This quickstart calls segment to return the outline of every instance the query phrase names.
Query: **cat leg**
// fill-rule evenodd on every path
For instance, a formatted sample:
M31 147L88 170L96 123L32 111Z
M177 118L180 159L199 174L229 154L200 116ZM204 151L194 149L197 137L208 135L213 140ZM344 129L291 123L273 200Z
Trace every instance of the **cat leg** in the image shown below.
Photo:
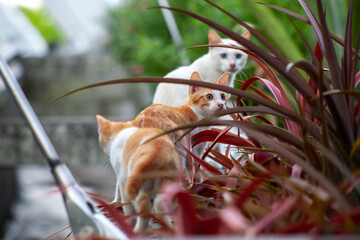
M167 210L164 208L164 204L162 200L162 196L163 195L159 194L155 197L154 202L154 212L157 213L163 213ZM167 227L171 227L172 225L172 219L169 215L165 215L161 214L162 215L157 215L157 216L163 223L167 225Z
M137 221L134 230L135 232L140 233L145 231L149 224L149 220L150 220L148 216L144 215L150 212L150 200L141 190L140 192L136 199L134 204L136 208L137 212L137 213L141 214L141 215L137 217Z
M201 158L204 152L205 152L205 147L206 149L207 144L208 143L204 142L199 144L193 148L193 153L200 158Z
M175 146L181 165L183 173L183 176L190 182L191 182L192 176L192 170L191 172L192 165L189 154L178 144L175 145ZM189 145L185 142L181 142L184 146L188 146Z
M121 201L121 197L120 184L121 184L119 179L118 181L117 179L115 191L115 196L113 201L112 202L112 203Z
M197 157L201 158L203 154L205 151L206 145L207 147L207 142L204 142L199 144L193 148L193 152ZM202 182L204 180L204 176L203 176L201 171L196 171L195 176L195 182ZM199 163L195 162L196 165L198 165L198 164ZM195 166L197 167L199 166Z
M122 202L122 203L126 205L123 205L123 209L125 216L130 216L135 214L135 210L133 204L130 202L125 194L124 190L125 186L125 181L119 181L119 188L121 196ZM135 218L134 218L127 222L132 226L136 225L135 224Z

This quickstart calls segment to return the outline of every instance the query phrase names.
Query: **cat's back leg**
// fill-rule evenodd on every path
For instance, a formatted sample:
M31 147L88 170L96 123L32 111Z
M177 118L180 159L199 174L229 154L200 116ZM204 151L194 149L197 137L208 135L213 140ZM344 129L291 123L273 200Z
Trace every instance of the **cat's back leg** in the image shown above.
M119 180L117 180L116 185L115 192L115 196L113 201L111 202L115 203L113 202L117 202L121 201L121 195L120 184L121 184Z
M140 191L138 196L136 197L134 205L135 205L136 211L136 212L141 215L137 217L136 225L135 226L134 231L138 233L144 232L147 228L149 224L150 219L149 218L147 215L147 213L149 213L151 209L150 206L151 202L148 196L142 191Z
M154 201L153 206L154 204L154 212L156 213L160 213L160 214L156 216L165 224L168 226L166 227L171 227L172 225L172 219L166 212L165 213L166 209L162 200L163 199L162 194L158 194L155 198Z
M132 202L129 200L124 191L125 181L121 181L121 179L118 180L119 187L118 189L120 193L121 197L122 204L124 204L123 207L123 209L125 216L130 216L135 214L135 209ZM134 219L129 222L132 226L135 225L135 219Z

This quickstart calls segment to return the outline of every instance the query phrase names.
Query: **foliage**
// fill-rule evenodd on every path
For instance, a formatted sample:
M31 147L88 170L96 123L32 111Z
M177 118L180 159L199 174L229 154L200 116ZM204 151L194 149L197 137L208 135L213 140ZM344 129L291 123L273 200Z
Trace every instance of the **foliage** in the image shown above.
M153 0L132 0L126 5L109 11L106 26L111 34L109 43L109 47L115 59L121 63L136 69L143 69L142 76L163 76L170 71L180 66L180 61L174 44L170 36L160 10L150 8L158 5L157 1ZM184 42L184 47L188 48L193 46L207 43L207 33L210 28L193 19L174 13L174 15ZM214 19L221 24L240 33L241 30L240 25L228 18L223 18L220 12L215 9L210 7L203 1L175 1L170 1L170 5L174 7L180 7L196 13L201 13L205 16ZM265 34L274 32L272 28L268 31L268 26L263 24L265 21L258 20L257 15L252 14L247 7L255 5L248 1L226 0L228 1L221 1L221 6L227 9L232 9L233 14L240 16L248 22L255 25L259 30ZM297 37L296 31L284 15L277 16L271 9L267 15L284 24L279 25L275 28L280 29L288 34L288 42L299 45L301 38ZM206 53L207 49L192 49L186 51L191 62L197 58ZM287 1L281 1L282 6L292 9L299 9L299 6L292 4ZM274 39L280 45L284 44L284 39ZM299 22L301 27L306 28L306 24ZM299 49L293 51L304 51L306 48Z
M140 66L144 69L143 75L163 76L168 72L180 65L180 61L175 47L170 36L160 10L147 9L150 7L157 6L157 1L134 0L129 2L126 6L122 6L117 9L110 10L108 18L106 22L111 36L109 44L114 56L118 61L131 67ZM182 35L185 47L193 46L194 43L202 44L207 43L207 33L208 29L204 25L185 16L181 15L175 15L176 20L179 24L179 30ZM219 14L213 9L203 9L204 3L195 4L190 1L171 1L171 4L178 7L183 6L196 12L202 10L214 16ZM189 57L192 61L206 52L206 48L199 50L186 51ZM231 0L227 5L236 1Z
M264 234L360 234L360 111L359 92L360 75L358 62L360 35L356 35L357 42L353 44L352 17L360 13L353 8L354 1L350 1L346 20L343 24L345 31L342 38L332 34L328 27L324 4L319 0L311 7L303 0L297 0L306 16L267 4L264 5L310 26L316 43L309 43L296 23L294 27L302 39L302 44L306 49L310 60L291 61L260 33L254 28L232 14L232 8L228 11L208 0L204 0L212 7L249 30L257 41L248 41L235 32L219 23L216 18L208 18L200 16L196 12L175 8L170 10L187 15L204 23L243 45L248 53L265 73L263 78L253 76L244 81L239 89L203 82L176 79L142 78L120 79L102 82L76 89L66 95L85 89L106 85L133 82L169 82L204 86L226 91L237 97L238 107L222 111L218 115L232 115L233 121L206 119L195 124L179 127L184 128L213 125L222 125L229 126L222 130L212 129L201 132L192 137L190 149L184 148L191 156L192 171L185 190L177 186L171 185L165 188L163 192L167 199L177 199L178 206L174 214L176 224L173 230L165 230L166 234L182 236L189 235L228 235L239 234L249 236ZM191 148L203 142L211 142L208 151L201 157L191 154ZM215 142L226 144L239 152L229 151L222 153L212 149ZM280 127L272 123L265 117L273 115L282 123ZM221 168L216 168L204 161L206 156L220 164ZM261 91L252 84L258 81L262 82L268 91ZM230 128L244 131L247 137L229 132ZM337 57L335 46L338 42L341 46L341 56ZM256 106L247 106L242 99L256 102ZM200 172L202 177L200 182L196 176Z
M20 6L19 8L28 18L41 34L49 45L53 45L59 43L63 41L64 37L59 29L51 18L43 8L35 9L31 9L26 7Z

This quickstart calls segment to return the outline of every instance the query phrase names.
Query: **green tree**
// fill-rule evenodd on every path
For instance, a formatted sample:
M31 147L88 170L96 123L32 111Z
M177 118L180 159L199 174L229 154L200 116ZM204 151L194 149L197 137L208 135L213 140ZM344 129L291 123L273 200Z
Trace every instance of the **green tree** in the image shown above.
M57 44L63 41L64 37L61 31L55 23L48 14L45 9L41 8L37 9L32 9L25 7L19 7L22 12L26 15L31 22L37 29L41 34L49 45Z

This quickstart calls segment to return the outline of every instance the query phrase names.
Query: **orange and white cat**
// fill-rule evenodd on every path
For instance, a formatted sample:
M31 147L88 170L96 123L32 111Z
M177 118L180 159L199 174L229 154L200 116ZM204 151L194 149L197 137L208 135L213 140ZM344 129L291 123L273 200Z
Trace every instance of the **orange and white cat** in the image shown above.
M204 81L210 82L214 83L224 72L229 72L229 78L228 85L233 87L233 82L236 75L238 73L243 69L247 61L248 55L243 51L231 48L210 47L209 52L196 60L190 66L182 66L174 70L166 75L165 78L177 78L190 79L191 74L196 71L198 72ZM160 83L157 87L153 100L153 103L165 104L171 106L179 106L183 105L187 98L187 86L185 85L166 83ZM230 39L222 39L214 30L209 30L208 35L209 45L227 45L240 46L238 43ZM248 40L250 37L250 32L246 32L242 36Z
M158 193L164 183L176 181L180 173L181 168L179 158L172 140L166 134L149 141L146 141L162 133L161 129L153 128L137 128L128 123L114 122L109 121L102 117L97 115L99 137L100 143L106 153L110 158L111 164L117 176L117 181L114 202L120 201L129 203L123 206L125 215L128 216L136 213L140 214L137 218L136 224L134 228L135 232L143 232L148 227L149 219L145 214L152 210L156 213L160 213L164 211L160 193ZM159 215L159 218L169 225L171 224L171 220L169 216Z
M139 114L132 122L133 126L144 127L151 127L158 128L164 131L187 124L193 123L199 120L210 117L216 112L225 109L228 98L227 93L217 90L190 85L188 88L188 97L184 105L178 107L174 107L162 104L153 104L141 112ZM193 130L180 141L185 146L189 147L190 137L202 130L206 129L206 127L198 128ZM214 83L226 86L229 78L229 73L227 72L219 77ZM174 142L176 140L184 134L186 130L181 130L168 134ZM206 145L205 143L196 146L193 150L196 155L200 156ZM190 80L202 81L202 79L198 73L195 72L191 75ZM185 159L183 154L180 154L181 161L186 165ZM184 153L182 148L176 145L177 149L182 153Z

